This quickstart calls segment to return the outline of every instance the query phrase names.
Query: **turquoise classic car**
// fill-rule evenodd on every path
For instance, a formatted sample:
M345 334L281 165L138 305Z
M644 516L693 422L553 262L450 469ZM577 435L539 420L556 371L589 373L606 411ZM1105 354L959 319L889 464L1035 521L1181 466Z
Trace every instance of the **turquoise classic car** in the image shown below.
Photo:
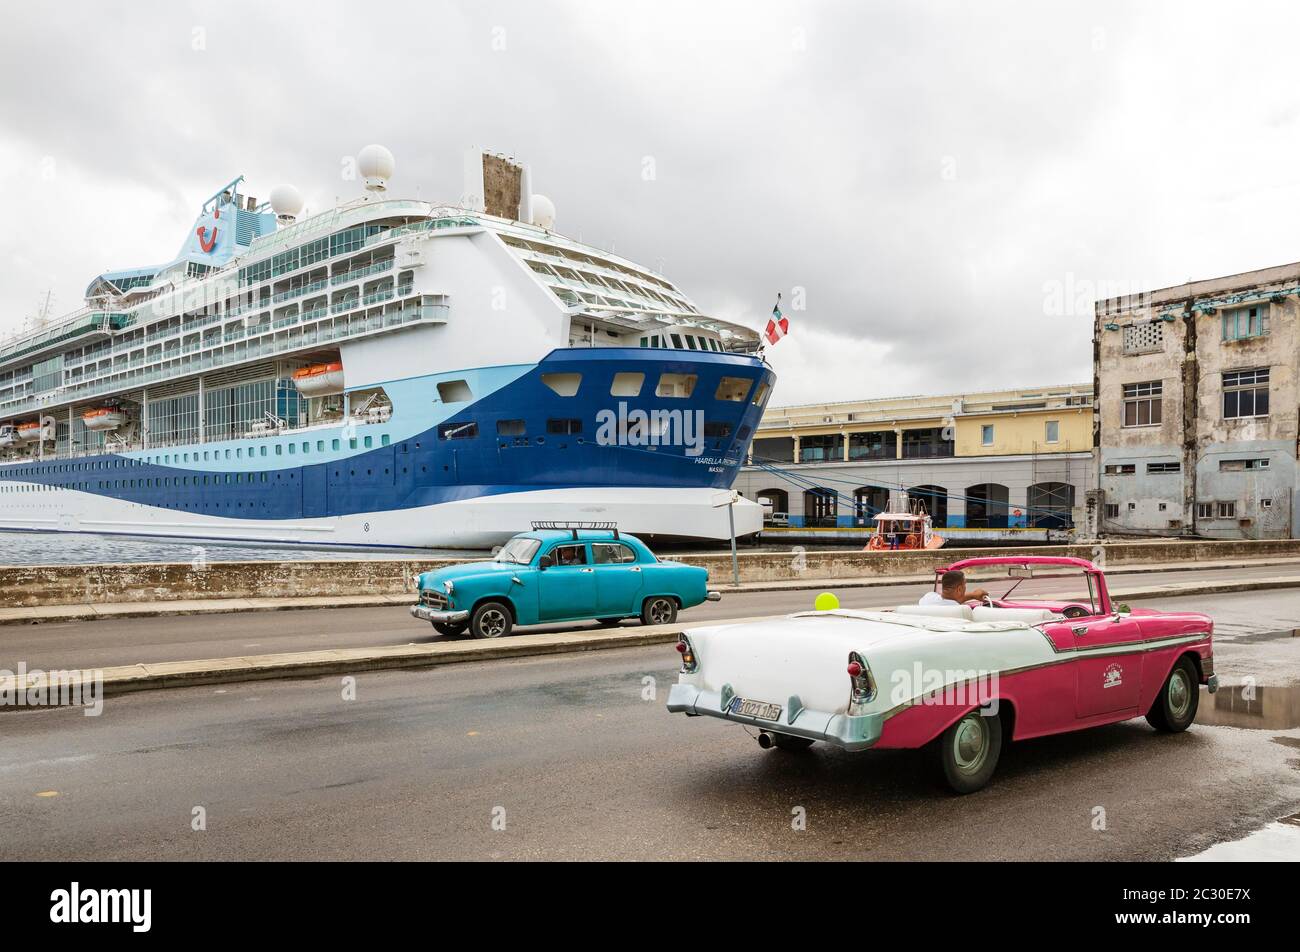
M458 635L468 630L475 638L496 638L508 634L514 626L594 619L609 627L626 618L638 617L646 624L670 624L681 610L721 596L707 589L707 569L659 560L640 540L615 529L539 528L515 536L489 560L468 563L424 573L417 578L419 601L409 609L413 616L430 622L441 634Z

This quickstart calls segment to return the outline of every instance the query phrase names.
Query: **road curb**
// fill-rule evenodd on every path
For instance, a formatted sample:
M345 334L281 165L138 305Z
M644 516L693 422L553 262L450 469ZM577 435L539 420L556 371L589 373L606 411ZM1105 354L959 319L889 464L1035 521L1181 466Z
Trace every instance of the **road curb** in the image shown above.
M290 679L440 666L467 662L532 657L563 653L638 647L673 642L686 626L677 623L663 626L634 626L612 629L512 636L502 641L464 641L372 648L342 649L133 665L102 669L104 697L141 691L273 679ZM1229 582L1184 585L1174 584L1115 590L1110 593L1113 600L1168 597L1275 589L1300 588L1300 575ZM53 696L49 673L35 671L28 676L25 691L42 690ZM16 676L0 677L0 696L13 697L19 689ZM741 624L772 616L752 618L721 619L707 624Z
M629 628L513 636L499 641L468 641L358 649L330 649L318 651L121 666L101 669L104 697L149 690L244 682L257 680L306 678L374 671L432 667L450 664L674 643L683 629L681 624L658 626L634 626ZM25 689L53 695L51 677L65 672L29 672ZM12 697L19 688L16 675L0 678L0 695ZM751 622L759 618L740 618L726 623ZM94 674L95 668L82 673Z

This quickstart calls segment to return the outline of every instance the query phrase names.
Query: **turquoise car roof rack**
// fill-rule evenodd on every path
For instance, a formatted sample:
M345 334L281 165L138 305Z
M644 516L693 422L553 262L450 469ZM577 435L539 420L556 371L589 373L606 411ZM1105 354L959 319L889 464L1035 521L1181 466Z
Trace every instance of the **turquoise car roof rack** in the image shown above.
M612 531L615 539L619 538L617 522L552 521L533 521L531 525L532 531L545 530L571 531L573 540L578 540L578 531L583 530L605 530Z

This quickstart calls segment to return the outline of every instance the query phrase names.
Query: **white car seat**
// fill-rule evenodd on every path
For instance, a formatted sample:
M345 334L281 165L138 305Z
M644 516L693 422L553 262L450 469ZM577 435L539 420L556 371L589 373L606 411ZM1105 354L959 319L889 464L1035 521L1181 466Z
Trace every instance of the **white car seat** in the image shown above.
M972 609L963 605L910 605L898 605L894 611L898 614L959 619L969 621L975 620Z
M1000 608L981 606L973 609L973 620L979 622L1014 621L1032 625L1047 622L1060 620L1064 617L1044 609L1014 608Z

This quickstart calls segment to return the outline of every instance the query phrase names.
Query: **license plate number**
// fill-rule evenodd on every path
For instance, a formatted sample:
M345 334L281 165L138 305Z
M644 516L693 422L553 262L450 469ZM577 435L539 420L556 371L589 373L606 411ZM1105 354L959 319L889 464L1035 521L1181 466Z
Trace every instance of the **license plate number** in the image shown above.
M781 711L781 706L776 704L738 697L732 700L729 713L771 721L775 721L779 719Z

